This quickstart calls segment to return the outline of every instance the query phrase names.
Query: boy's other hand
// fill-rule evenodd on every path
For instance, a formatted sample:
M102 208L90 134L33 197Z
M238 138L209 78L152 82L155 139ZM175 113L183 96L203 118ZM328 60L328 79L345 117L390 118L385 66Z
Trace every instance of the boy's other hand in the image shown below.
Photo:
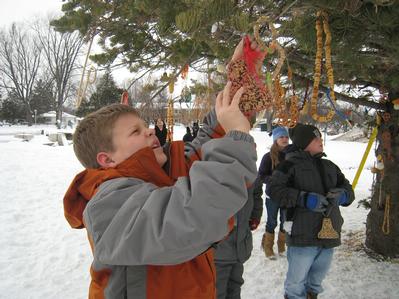
M243 114L240 110L238 105L245 88L241 87L235 94L230 103L230 96L231 82L228 82L225 87L224 90L219 93L216 99L215 109L218 121L227 134L230 131L235 130L247 133L249 133L250 128L250 124L247 118Z
M327 194L327 199L329 199L333 204L338 205L346 205L348 202L348 195L345 189L341 188L331 188Z

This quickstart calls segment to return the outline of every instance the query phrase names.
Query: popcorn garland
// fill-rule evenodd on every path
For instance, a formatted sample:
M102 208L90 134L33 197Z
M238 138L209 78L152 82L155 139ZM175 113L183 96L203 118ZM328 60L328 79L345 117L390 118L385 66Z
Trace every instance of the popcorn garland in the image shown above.
M173 104L174 106L173 99L170 97L169 101L168 99L167 117L167 140L168 142L172 142L173 140L173 136L174 118L174 109Z
M257 21L254 27L254 36L258 44L261 45L261 48L269 53L273 53L277 49L279 56L278 62L272 76L273 109L275 112L275 116L279 125L289 127L294 127L298 121L299 115L298 102L298 98L295 93L295 89L292 80L292 70L288 65L288 78L292 87L292 94L290 102L289 114L287 111L285 102L286 90L282 86L280 80L281 76L280 75L282 66L286 60L286 55L284 50L277 40L278 33L272 22L268 21L267 17L262 16ZM267 23L272 33L272 41L269 48L266 46L260 38L259 33L259 28L261 23Z
M288 66L288 78L291 83L292 87L292 93L290 102L290 106L289 113L287 113L286 106L284 102L286 91L282 86L280 82L280 74L274 81L274 106L275 116L277 119L277 123L281 126L289 127L290 128L295 127L297 123L299 118L298 97L295 93L294 85L292 81L292 71Z
M317 107L319 88L320 81L321 75L321 68L323 45L323 30L326 36L324 47L325 53L325 65L328 79L328 83L330 88L330 96L333 102L337 101L336 100L334 89L334 83L333 70L331 62L331 33L329 27L327 16L325 12L320 11L317 13L316 26L317 44L317 48L315 62L315 68L313 89L311 101L311 115L316 121L321 122L325 122L330 121L333 117L335 113L334 109L332 107L326 115L319 115L317 111ZM322 18L323 27L321 23Z

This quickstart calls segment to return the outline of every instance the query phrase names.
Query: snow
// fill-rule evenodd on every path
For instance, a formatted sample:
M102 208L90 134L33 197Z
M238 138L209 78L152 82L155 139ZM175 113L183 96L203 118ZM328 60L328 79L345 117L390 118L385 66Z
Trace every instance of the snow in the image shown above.
M37 125L32 127L16 126L0 126L0 157L1 173L0 188L1 192L0 203L1 208L0 221L0 298L15 299L38 298L53 299L87 298L91 254L85 231L71 229L64 218L62 198L72 179L82 168L74 155L72 146L47 146L48 138L41 133L55 132L54 127L45 127ZM368 212L357 204L359 200L369 197L373 179L370 170L374 162L374 157L370 153L356 189L356 201L350 207L342 209L344 219L343 244L336 249L332 266L324 282L325 291L318 298L399 298L399 264L396 260L380 262L370 258L363 250L366 217ZM282 298L284 281L287 268L286 257L278 257L276 261L266 260L260 248L261 237L264 231L266 211L259 227L254 233L254 248L252 256L245 265L244 277L245 281L242 291L242 299ZM325 149L328 157L338 165L351 182L354 177L367 143L336 141L327 138ZM254 129L251 133L257 142L258 160L268 151L271 144L271 138L264 132ZM12 136L18 133L32 133L35 137L29 142L25 142ZM175 139L181 138L185 132L185 127L175 127Z

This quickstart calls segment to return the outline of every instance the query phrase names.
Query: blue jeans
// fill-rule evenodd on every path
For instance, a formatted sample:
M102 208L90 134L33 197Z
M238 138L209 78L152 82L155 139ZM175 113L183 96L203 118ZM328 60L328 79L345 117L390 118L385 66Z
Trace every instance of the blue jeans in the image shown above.
M306 293L311 292L317 294L321 293L323 290L321 284L327 273L330 267L333 255L333 248L309 247L302 247L288 246L287 254L288 264L288 270L285 282L284 284L285 294L289 299L302 299L306 298Z
M283 231L283 227L284 217L282 210L279 208L279 204L269 198L266 198L266 202L265 203L267 212L266 231L270 233L274 233L275 229L277 226L277 218L278 212L280 209L280 231Z

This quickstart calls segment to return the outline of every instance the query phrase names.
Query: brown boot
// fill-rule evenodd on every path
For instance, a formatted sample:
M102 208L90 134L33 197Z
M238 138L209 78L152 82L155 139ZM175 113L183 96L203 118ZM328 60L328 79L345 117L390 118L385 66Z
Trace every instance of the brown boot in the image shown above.
M283 232L279 231L277 243L278 248L278 252L280 255L284 253L286 249L285 246L285 232Z
M307 297L305 298L310 299L317 299L317 295L318 296L316 293L308 292L307 293Z
M273 234L271 233L265 232L262 238L262 247L267 258L274 258L273 246L274 244L274 232Z

